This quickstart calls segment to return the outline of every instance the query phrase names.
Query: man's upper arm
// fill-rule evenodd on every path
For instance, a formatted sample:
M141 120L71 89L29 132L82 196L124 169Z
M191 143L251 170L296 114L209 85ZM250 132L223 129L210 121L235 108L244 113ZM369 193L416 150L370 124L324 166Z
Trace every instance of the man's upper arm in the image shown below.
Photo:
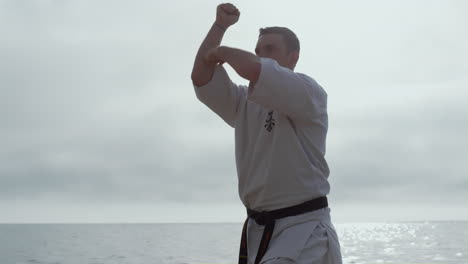
M234 127L237 112L237 108L240 101L241 92L241 88L232 82L222 65L217 65L214 72L211 80L206 84L199 87L193 84L197 98L213 111L232 127Z
M309 77L300 73L296 73L288 68L282 67L274 60L267 58L261 58L261 69L259 78L257 82L249 87L248 98L249 99L265 107L276 110L281 113L285 114L296 120L309 121L316 118L321 115L326 113L327 95L323 89L316 81Z

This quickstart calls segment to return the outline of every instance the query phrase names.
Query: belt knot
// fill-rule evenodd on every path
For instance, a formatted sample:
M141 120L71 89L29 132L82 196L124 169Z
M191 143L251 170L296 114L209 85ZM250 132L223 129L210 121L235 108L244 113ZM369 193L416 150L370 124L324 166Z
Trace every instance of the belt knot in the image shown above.
M266 225L271 223L274 222L275 218L274 217L271 213L267 211L263 211L259 212L251 210L248 210L248 216L254 220L258 225Z

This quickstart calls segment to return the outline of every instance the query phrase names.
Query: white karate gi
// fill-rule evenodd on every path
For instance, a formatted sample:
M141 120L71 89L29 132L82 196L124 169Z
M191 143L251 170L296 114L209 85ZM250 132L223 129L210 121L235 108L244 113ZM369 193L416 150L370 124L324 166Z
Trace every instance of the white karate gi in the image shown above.
M268 211L291 206L328 194L330 189L328 181L329 169L324 157L326 136L328 126L327 103L327 94L317 82L308 76L280 66L276 61L268 58L261 58L261 72L255 85L250 87L233 84L222 65L217 65L212 78L209 83L200 87L194 87L198 99L216 113L228 124L235 129L235 148L240 198L246 207L256 211ZM268 250L261 261L268 263L341 263L340 246L330 218L329 209L325 208L317 211L277 220L274 232ZM249 263L254 262L264 226L259 226L251 219L248 226L248 241Z

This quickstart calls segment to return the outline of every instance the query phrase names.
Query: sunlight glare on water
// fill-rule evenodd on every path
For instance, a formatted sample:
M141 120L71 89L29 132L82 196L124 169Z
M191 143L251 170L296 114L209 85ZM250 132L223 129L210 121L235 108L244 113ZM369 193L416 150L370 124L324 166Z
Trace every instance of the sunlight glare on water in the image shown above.
M468 230L466 224L458 226L447 222L435 222L433 223L425 222L413 223L357 223L336 225L341 244L344 264L399 263L423 264L436 263L446 264L450 263L457 264L468 263L466 256L468 252L467 246Z

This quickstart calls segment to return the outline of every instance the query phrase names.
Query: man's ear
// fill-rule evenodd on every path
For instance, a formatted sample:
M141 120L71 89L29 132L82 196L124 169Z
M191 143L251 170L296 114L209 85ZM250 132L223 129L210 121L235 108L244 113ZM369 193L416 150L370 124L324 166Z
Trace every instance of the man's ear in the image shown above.
M292 51L289 55L289 60L288 62L292 69L294 69L298 61L299 57L299 52L297 51Z

